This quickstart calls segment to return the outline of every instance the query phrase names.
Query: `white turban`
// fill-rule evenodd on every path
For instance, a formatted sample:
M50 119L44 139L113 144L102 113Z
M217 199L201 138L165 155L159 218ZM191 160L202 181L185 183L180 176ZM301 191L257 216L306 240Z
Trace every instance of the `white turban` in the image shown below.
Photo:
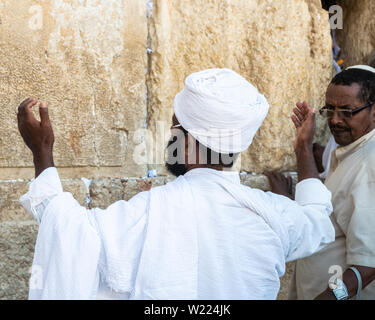
M210 69L192 74L186 78L184 89L176 95L174 102L174 112L180 124L197 140L205 146L218 153L238 153L247 149L251 144L254 136L264 120L269 110L269 105L265 97L259 93L257 89L245 79L234 71L227 69Z

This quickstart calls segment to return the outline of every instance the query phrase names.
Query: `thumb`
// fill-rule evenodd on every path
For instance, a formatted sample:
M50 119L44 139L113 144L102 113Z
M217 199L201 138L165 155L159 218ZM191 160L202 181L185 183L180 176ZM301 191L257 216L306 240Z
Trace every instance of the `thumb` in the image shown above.
M39 106L39 111L41 122L42 125L46 125L49 124L50 120L49 117L48 110L47 106L45 102L41 102Z

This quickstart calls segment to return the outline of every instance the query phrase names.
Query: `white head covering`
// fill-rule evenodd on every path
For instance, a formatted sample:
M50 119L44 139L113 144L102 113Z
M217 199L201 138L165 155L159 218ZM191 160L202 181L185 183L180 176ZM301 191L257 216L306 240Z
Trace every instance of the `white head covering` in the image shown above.
M346 69L346 70L353 69L360 69L368 71L375 73L375 68L372 67L367 65L354 65L356 66L351 66Z
M187 77L185 83L185 88L175 96L174 107L175 114L182 127L188 131L195 139L205 146L218 153L238 153L247 149L251 144L254 136L264 120L269 110L269 105L265 97L259 93L257 89L244 78L235 72L229 69L210 69L195 73Z

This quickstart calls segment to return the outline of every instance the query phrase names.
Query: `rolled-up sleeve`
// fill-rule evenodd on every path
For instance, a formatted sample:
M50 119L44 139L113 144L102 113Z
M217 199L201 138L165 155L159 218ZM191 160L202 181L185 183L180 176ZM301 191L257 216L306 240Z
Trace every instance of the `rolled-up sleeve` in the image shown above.
M20 198L20 204L40 223L35 248L29 291L29 299L90 299L95 298L99 283L99 271L98 267L101 249L100 237L94 227L89 212L76 201L70 193L64 193L56 167L50 167L42 172L38 177L31 182L28 192Z
M97 208L89 210L79 204L70 193L64 192L56 168L48 168L32 181L28 192L20 198L21 205L39 222L39 230L34 255L32 276L30 282L29 299L96 299L101 280L118 292L131 292L135 279L137 266L143 243L143 237L146 224L146 211L148 203L148 192L141 192L128 201L119 200L104 210ZM38 279L33 279L33 274L38 275Z

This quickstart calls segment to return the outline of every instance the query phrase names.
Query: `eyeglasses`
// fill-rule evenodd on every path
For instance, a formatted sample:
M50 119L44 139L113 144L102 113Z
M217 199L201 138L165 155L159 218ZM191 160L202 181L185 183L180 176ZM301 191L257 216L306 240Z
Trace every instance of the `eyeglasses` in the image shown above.
M320 109L319 111L320 115L321 115L326 118L331 118L334 116L334 112L337 111L339 117L342 118L350 118L362 110L372 106L375 102L370 102L370 103L364 106L353 109L337 109L325 106Z

